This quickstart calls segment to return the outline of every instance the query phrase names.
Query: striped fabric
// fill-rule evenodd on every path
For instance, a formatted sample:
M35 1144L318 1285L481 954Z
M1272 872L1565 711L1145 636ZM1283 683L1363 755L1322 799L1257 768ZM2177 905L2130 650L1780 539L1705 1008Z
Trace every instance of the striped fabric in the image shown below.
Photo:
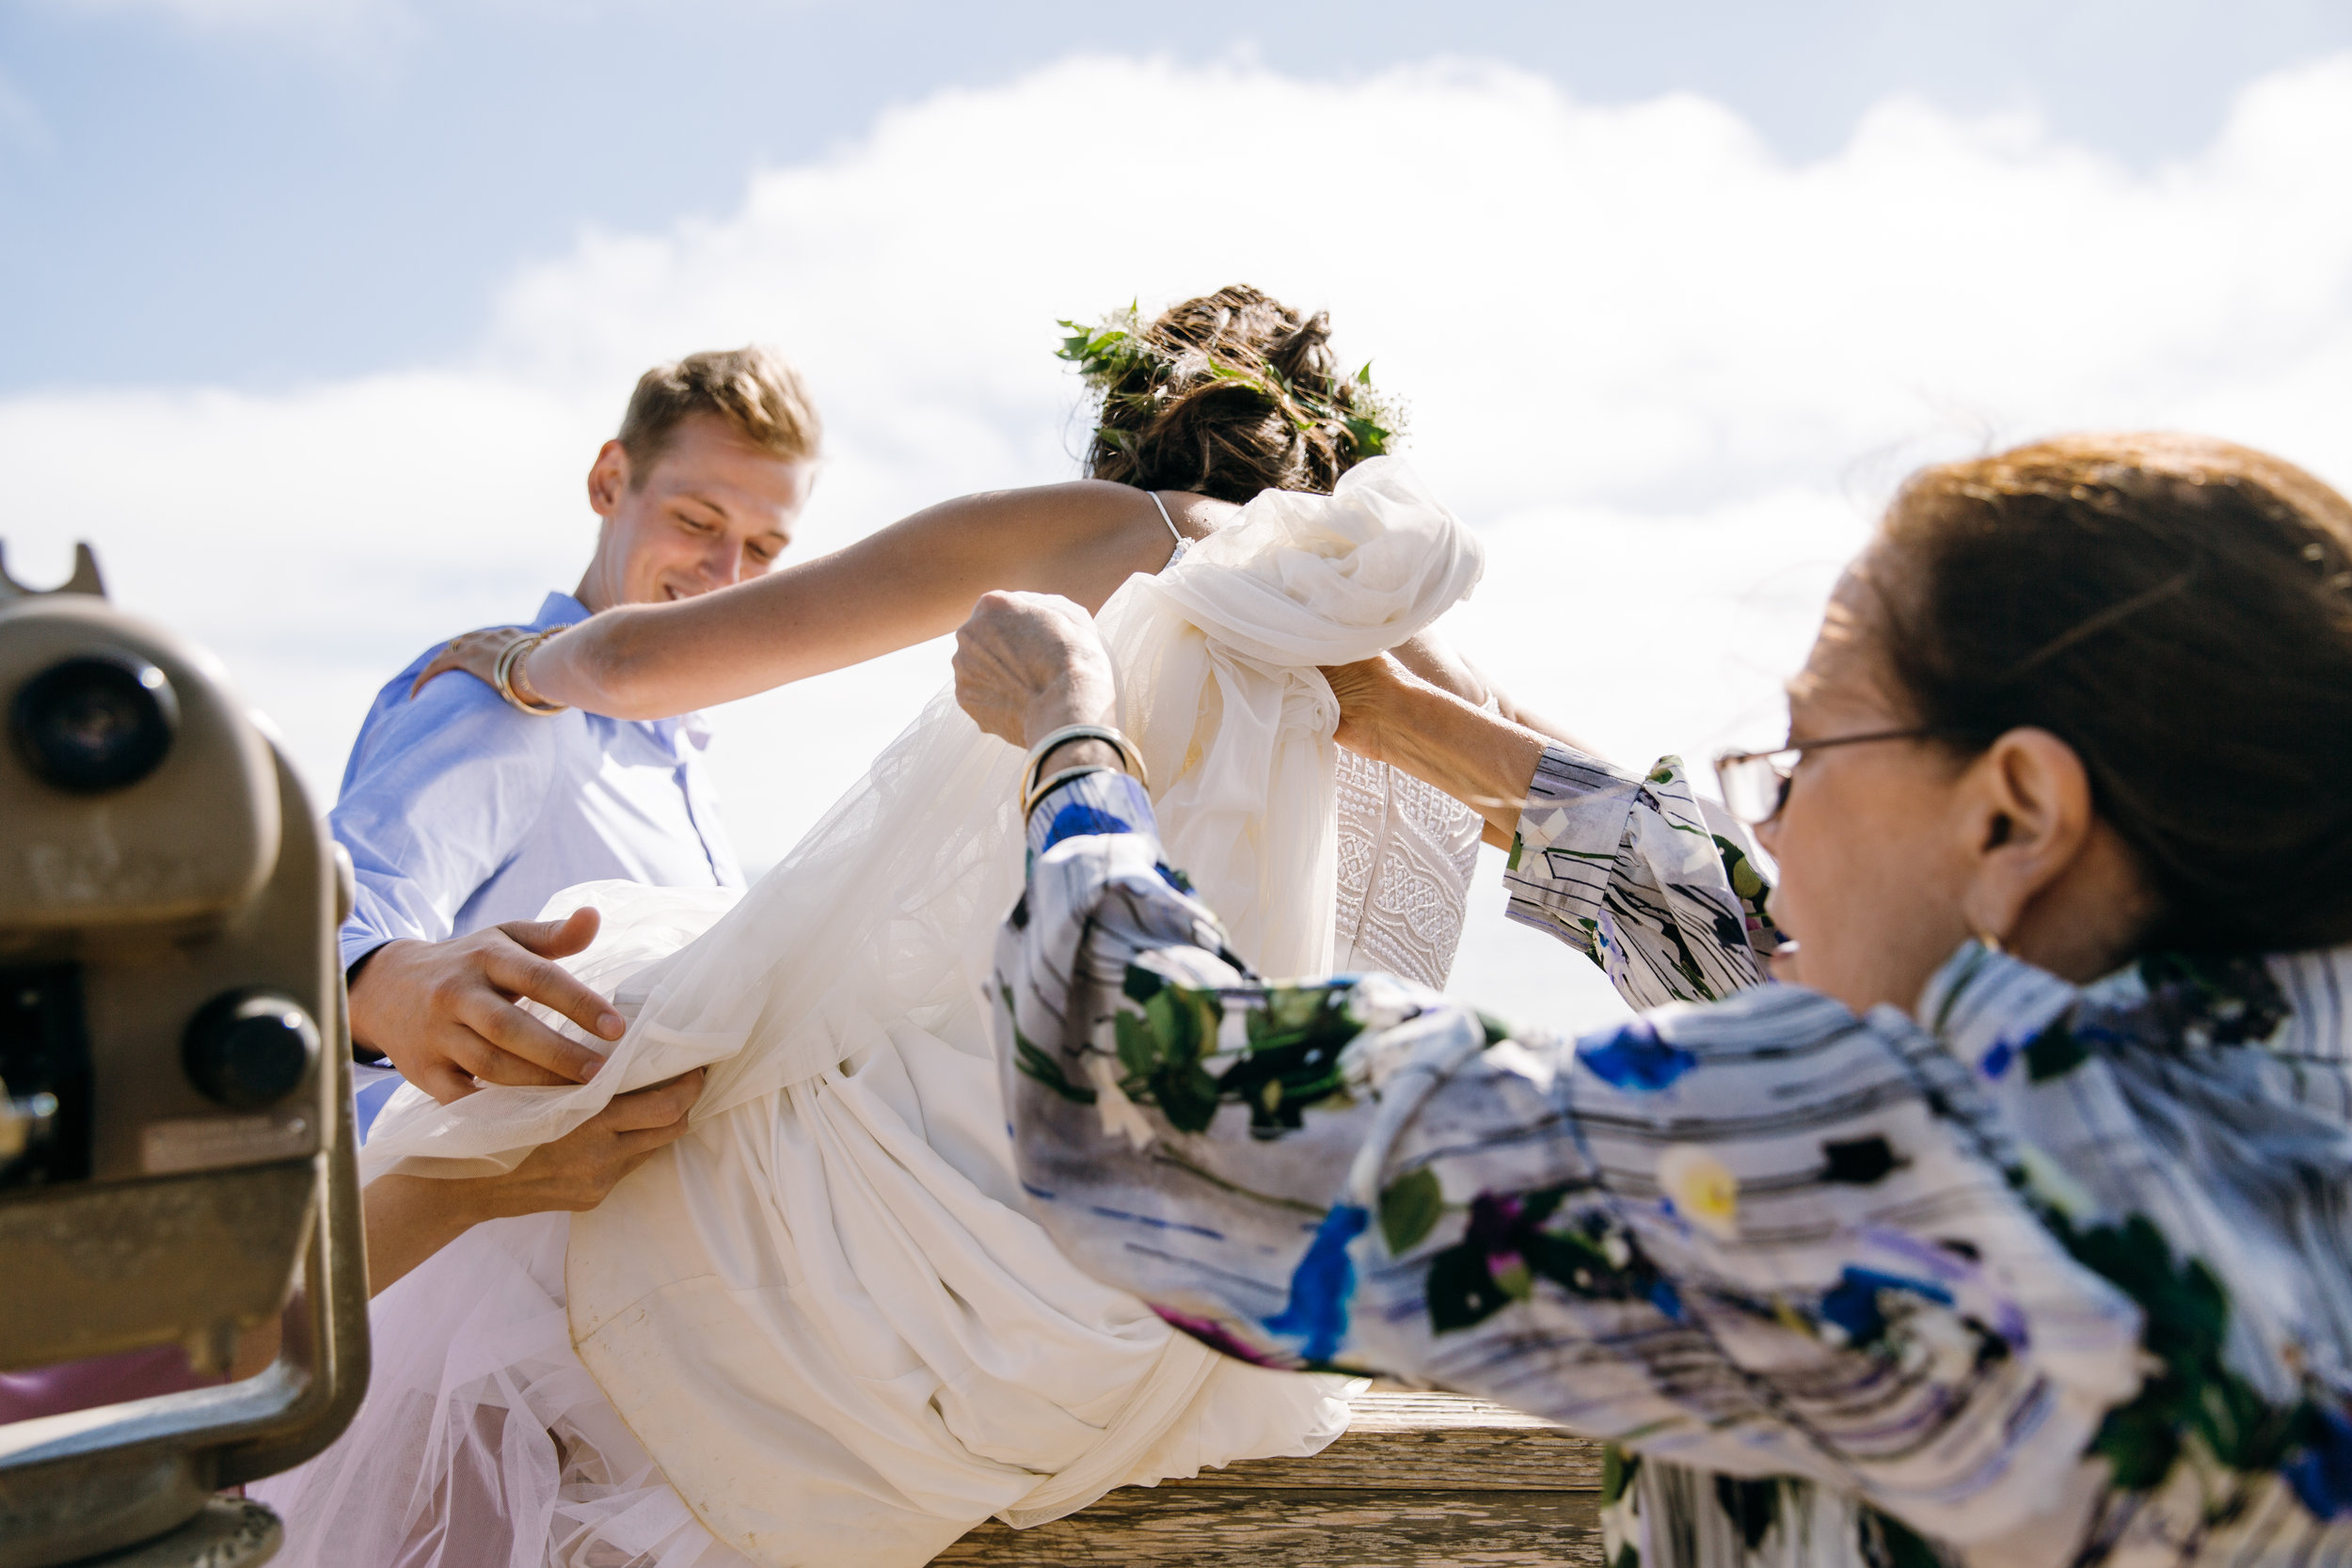
M1603 1512L1611 1566L1970 1562L1975 1564L2352 1562L2352 1143L2342 952L2233 963L2155 956L2084 989L1970 943L1951 958L1910 1015L1883 1006L1864 1017L1800 988L1756 984L1756 950L1777 943L1754 866L1708 829L1674 758L1639 780L1562 749L1545 757L1512 860L1511 911L1592 955L1645 1014L1629 1025L1573 1042L1516 1029L1427 990L1377 975L1268 985L1248 974L1160 856L1141 794L1094 774L1038 814L1028 891L997 948L998 1022L1021 1169L1040 1218L1073 1257L1222 1351L1273 1366L1375 1371L1505 1401L1615 1443Z

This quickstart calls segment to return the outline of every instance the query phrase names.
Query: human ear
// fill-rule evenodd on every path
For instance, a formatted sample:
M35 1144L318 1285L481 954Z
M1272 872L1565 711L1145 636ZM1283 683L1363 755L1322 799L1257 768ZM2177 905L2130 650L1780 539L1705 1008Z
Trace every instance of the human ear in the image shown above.
M2036 901L2072 868L2090 840L2093 819L2090 785L2085 767L2072 747L2046 730L2027 727L2005 732L1972 764L1960 782L1963 803L1959 825L1970 868L1961 905L1973 933L1996 944L2010 943Z
M617 510L621 498L630 483L630 467L628 453L616 438L605 442L587 475L587 489L591 507L600 517L611 518Z

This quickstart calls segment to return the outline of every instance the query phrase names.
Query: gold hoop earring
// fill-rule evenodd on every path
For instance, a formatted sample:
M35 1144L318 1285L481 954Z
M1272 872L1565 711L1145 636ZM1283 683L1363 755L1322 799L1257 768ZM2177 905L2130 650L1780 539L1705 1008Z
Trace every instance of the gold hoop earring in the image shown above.
M1975 927L1972 922L1970 928L1972 937L1982 948L1993 954L2001 955L2006 953L2006 949L2000 938L1981 928Z

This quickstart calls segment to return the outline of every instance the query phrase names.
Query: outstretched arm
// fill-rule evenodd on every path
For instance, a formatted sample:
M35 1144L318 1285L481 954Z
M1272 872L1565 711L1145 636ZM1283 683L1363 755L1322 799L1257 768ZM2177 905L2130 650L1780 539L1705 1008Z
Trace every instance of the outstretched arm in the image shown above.
M1052 754L1069 773L1029 815L1027 890L1001 933L991 990L1019 1173L1039 1220L1071 1259L1218 1350L1265 1365L1391 1372L1489 1397L1701 1466L1803 1477L1857 1494L1916 1528L1963 1542L2035 1527L2105 1415L2138 1383L2138 1315L2120 1294L2073 1262L2015 1191L1969 1071L1933 1037L1887 1009L1865 1019L1798 988L1756 988L1728 1006L1658 1014L1576 1044L1513 1028L1436 993L1376 974L1269 985L1231 954L1216 918L1161 860L1150 800L1108 747ZM1107 662L1077 607L1008 595L986 598L959 641L958 695L981 727L1020 743L1107 715ZM1679 827L1684 792L1666 767L1643 779L1553 780L1545 810L1613 827L1590 836L1649 868L1635 895L1707 861ZM1553 846L1587 840L1572 823Z
M1173 544L1149 493L1108 482L1081 482L962 497L918 512L840 550L701 597L667 604L617 607L532 650L511 675L519 689L543 699L617 718L657 719L735 699L877 657L955 629L982 594L995 589L1065 595L1093 610L1133 574L1159 570ZM504 628L459 640L421 674L419 685L448 670L464 670L485 678L498 652L519 632ZM1161 496L1188 537L1207 533L1230 504L1173 492Z
M1486 842L1508 848L1547 736L1485 705L1492 693L1484 679L1440 646L1434 650L1407 645L1396 653L1323 671L1341 706L1337 743L1422 780L1468 805L1484 818Z
M1393 661L1423 682L1461 698L1474 706L1487 709L1511 723L1582 752L1598 757L1599 752L1562 726L1516 699L1472 661L1431 631L1424 631L1391 651ZM1508 847L1508 833L1497 841L1499 847Z

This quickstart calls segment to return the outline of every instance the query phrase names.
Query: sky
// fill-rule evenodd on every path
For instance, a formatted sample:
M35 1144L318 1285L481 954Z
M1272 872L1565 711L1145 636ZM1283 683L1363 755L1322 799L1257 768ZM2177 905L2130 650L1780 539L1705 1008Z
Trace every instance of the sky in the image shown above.
M1778 681L1800 661L1822 597L1900 475L1918 463L2071 427L2188 426L2256 443L2352 485L2352 10L2315 4L1448 6L931 7L706 0L0 0L0 536L20 577L61 578L73 538L95 543L118 599L211 645L277 726L323 805L372 690L420 648L466 626L520 618L576 578L593 533L580 480L640 369L692 348L768 341L808 372L829 424L831 452L798 549L824 549L947 494L1071 477L1085 427L1053 323L1246 280L1332 315L1342 351L1410 405L1409 458L1488 545L1488 579L1444 629L1517 694L1625 762L1779 738ZM720 711L719 776L746 861L771 864L946 675L936 643ZM1455 983L1505 1011L1577 1023L1610 1008L1586 969L1498 919L1485 889Z

